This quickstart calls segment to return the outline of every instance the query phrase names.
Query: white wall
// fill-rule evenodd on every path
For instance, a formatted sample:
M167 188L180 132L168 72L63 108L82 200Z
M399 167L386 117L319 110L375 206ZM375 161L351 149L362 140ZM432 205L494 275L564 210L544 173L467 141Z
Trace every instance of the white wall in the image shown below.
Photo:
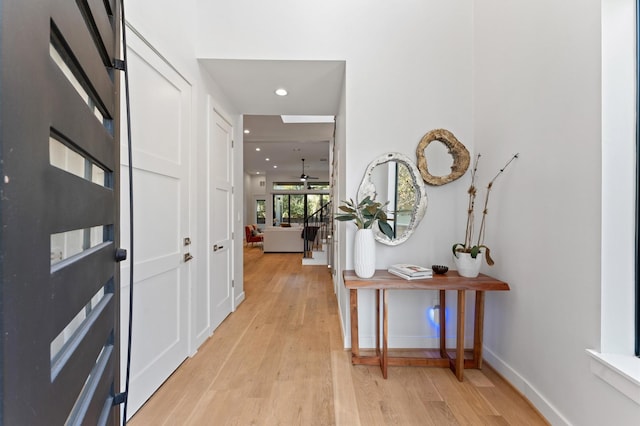
M415 158L415 148L426 131L441 127L448 128L467 146L472 146L471 105L471 66L472 4L470 0L451 2L326 1L295 6L288 0L276 0L267 3L255 0L216 2L201 0L198 4L200 17L197 55L204 58L306 60L346 60L344 123L338 123L339 130L344 132L342 157L345 161L344 174L339 177L346 197L354 197L366 167L375 157L389 151L400 152ZM424 264L447 263L452 239L460 239L464 228L466 184L457 182L445 188L429 189L430 206L423 222L409 242L394 248L378 245L377 268L402 261ZM391 315L392 342L413 342L432 332L424 319L424 310L434 299L428 292L406 292L396 296L401 304L411 304L412 316ZM363 345L373 341L373 308L364 310L361 325ZM351 268L351 247L355 226L341 223L347 234L339 234L342 244L346 244L345 268ZM365 307L368 295L362 294Z
M640 407L590 373L587 348L600 348L601 207L603 195L601 189L601 1L592 0L510 2L492 0L474 3L474 126L475 148L484 154L480 181L488 179L516 151L521 157L497 183L492 192L487 238L497 264L490 272L511 284L511 293L487 295L485 327L485 346L488 360L534 403L553 424L598 425L608 424L631 425L640 422Z
M226 116L234 125L235 155L233 168L236 193L234 208L234 256L238 259L242 259L242 248L243 230L242 226L243 200L242 143L242 118L209 75L201 70L195 56L196 0L186 0L179 2L164 0L139 0L126 3L126 18L130 25L175 69L191 84L193 97L191 105L193 120L191 124L193 163L192 173L190 180L191 239L193 243L191 267L190 312L191 317L190 332L190 352L194 353L208 335L208 308L197 300L207 300L208 288L206 261L209 253L206 242L207 232L206 153L208 108L210 100L217 109L224 112ZM234 270L236 304L242 299L244 295L242 261L237 261Z
M340 198L354 196L367 163L383 152L398 151L413 157L417 143L429 129L449 128L470 150L484 153L479 182L485 182L516 151L520 158L497 183L492 196L486 240L498 265L486 271L512 284L512 292L487 297L485 329L487 358L537 405L554 424L632 424L640 416L639 407L591 374L585 349L600 346L601 112L600 83L600 1L592 0L521 2L483 1L436 2L340 1L308 2L241 0L222 2L195 0L180 3L139 1L129 19L195 83L196 107L203 105L204 82L190 56L233 59L346 60L345 90L338 117L336 141L340 158L338 173ZM450 245L463 238L468 175L456 182L428 190L429 204L426 216L409 242L397 247L378 246L377 267L401 261L425 264L450 263ZM425 306L430 306L433 296L425 292L395 294L393 305L402 306L403 316L390 312L392 343L408 342L429 332L422 320ZM354 226L342 223L338 232L340 265L350 269ZM362 339L372 338L372 308L361 315ZM339 285L338 294L344 330L348 330L346 291ZM195 54L188 29L196 21ZM198 17L183 12L196 4ZM196 123L198 137L202 135L202 123ZM363 293L362 302L372 299Z

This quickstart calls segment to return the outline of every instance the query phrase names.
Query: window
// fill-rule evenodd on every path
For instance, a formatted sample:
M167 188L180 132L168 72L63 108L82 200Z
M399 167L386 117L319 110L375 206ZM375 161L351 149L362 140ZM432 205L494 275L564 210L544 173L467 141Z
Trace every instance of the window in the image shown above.
M260 200L256 200L256 223L259 224L265 224L266 222L266 213L265 215L266 209L265 200L261 199Z
M310 216L319 211L329 200L329 194L306 194L307 212L307 216Z
M273 191L293 191L316 190L329 190L329 182L314 182L309 181L305 182L273 182Z
M273 190L282 191L291 191L304 190L304 182L274 182L273 185Z
M636 177L635 181L636 185L635 233L635 355L640 357L640 289L639 264L640 242L639 234L640 216L640 185L638 185L640 177L640 130L638 120L640 116L640 35L640 0L636 0L636 53L635 57L636 67Z
M638 317L640 313L638 303L638 225L638 173L637 160L638 128L636 116L638 107L637 82L637 6L638 0L603 0L602 5L602 98L602 180L601 289L600 326L601 336L599 348L586 350L591 358L591 372L640 405L640 358L638 354Z
M315 183L307 182L307 189L310 190L324 190L328 191L330 189L329 184L328 182L317 182Z
M283 224L304 224L305 215L311 215L317 211L325 204L329 201L329 194L311 194L303 193L301 194L273 194L273 225L276 226Z
M273 224L276 226L281 224L304 223L304 204L305 194L273 194Z

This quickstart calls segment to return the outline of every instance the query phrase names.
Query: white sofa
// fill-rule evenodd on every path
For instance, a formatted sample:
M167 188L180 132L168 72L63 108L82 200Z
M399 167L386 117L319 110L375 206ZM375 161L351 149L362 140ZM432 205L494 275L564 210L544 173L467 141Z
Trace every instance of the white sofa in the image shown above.
M302 226L294 226L290 228L274 227L268 227L263 230L263 244L264 252L291 252L302 253L304 250L304 242L301 236L302 230Z

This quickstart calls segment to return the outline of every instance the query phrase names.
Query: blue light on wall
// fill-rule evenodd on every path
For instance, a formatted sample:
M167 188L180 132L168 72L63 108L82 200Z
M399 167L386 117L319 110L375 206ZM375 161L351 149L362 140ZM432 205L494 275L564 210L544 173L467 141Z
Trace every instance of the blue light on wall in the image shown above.
M426 313L427 319L430 324L439 332L440 328L440 322L439 324L440 316L440 304L427 308ZM449 308L445 308L445 322L449 322Z

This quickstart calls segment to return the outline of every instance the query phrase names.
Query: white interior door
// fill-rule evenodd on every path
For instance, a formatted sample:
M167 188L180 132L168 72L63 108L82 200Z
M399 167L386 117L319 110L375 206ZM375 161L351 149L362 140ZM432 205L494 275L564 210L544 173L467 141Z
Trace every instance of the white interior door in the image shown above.
M209 114L209 243L210 322L212 332L229 314L233 309L232 267L233 263L232 236L232 202L233 198L232 189L232 162L233 158L232 135L232 127L214 108L210 107Z
M188 355L188 318L189 264L184 262L184 238L189 236L189 167L191 86L142 40L132 34L129 40L128 68L130 82L133 153L134 198L134 300L132 344L131 377L129 400L130 414L135 413L139 408L180 364ZM124 247L129 247L127 174L126 147L123 147L122 190L123 240ZM122 307L128 306L129 267L127 263L122 270ZM123 331L127 324L127 309L123 308Z

